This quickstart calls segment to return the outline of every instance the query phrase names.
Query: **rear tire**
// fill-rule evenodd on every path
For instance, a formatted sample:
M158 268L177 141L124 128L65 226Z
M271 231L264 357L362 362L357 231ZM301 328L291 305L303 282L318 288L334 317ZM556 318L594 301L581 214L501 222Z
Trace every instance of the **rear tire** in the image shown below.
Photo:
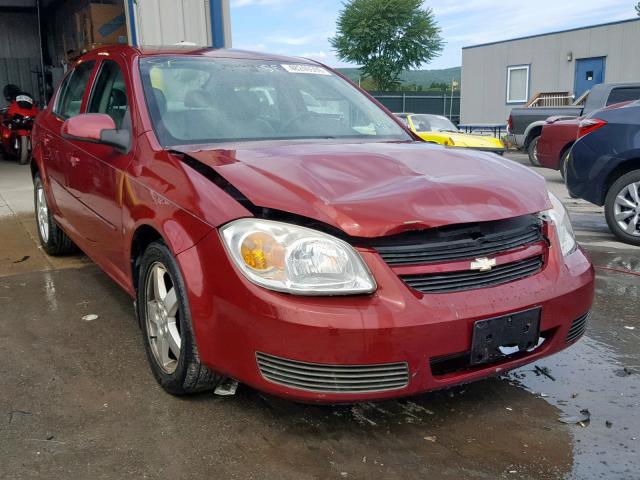
M605 202L605 217L611 231L620 241L633 245L640 246L640 170L636 170L628 173L622 176L617 180L613 184L608 190Z
M566 176L568 165L568 161L570 153L570 148L567 148L565 152L564 151L560 159L559 165L559 169L561 176L564 181L566 181Z
M530 163L535 166L540 166L540 164L537 158L537 145L539 138L539 136L535 136L529 143L527 149L527 151Z
M29 148L29 138L26 136L20 137L20 141L19 164L24 165L28 163L30 155Z
M214 389L224 380L223 376L212 371L200 362L192 324L190 310L183 279L177 264L170 250L162 242L153 242L146 249L141 260L137 296L138 313L141 325L148 360L152 371L157 381L164 390L173 395L185 395Z
M57 224L48 207L46 193L39 174L37 173L34 178L34 196L35 212L39 240L42 247L46 253L52 256L57 256L75 252L77 248L73 242Z

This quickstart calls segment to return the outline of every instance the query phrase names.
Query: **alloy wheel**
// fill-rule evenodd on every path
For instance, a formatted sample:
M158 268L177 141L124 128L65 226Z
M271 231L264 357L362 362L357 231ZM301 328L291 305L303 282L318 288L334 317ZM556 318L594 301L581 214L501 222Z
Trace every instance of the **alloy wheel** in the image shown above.
M47 244L49 237L49 218L48 209L45 192L43 187L40 183L37 188L36 197L36 213L38 226L41 237L43 242Z
M149 269L146 282L146 321L148 340L152 352L156 362L165 373L172 374L176 369L180 358L181 346L181 340L179 316L179 301L177 297L177 292L167 268L161 262L155 262Z
M640 236L640 182L632 182L621 190L616 196L614 204L614 214L616 222L620 229L629 235Z

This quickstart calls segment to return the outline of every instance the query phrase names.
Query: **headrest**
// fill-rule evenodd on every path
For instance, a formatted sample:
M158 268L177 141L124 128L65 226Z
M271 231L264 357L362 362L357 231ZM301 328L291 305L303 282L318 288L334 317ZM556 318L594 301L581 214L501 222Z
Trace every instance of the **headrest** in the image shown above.
M166 113L167 109L167 103L166 98L162 90L161 90L157 88L152 88L153 91L157 108L160 115L164 115Z
M119 89L112 89L111 94L111 107L120 107L127 106L127 98L125 92Z

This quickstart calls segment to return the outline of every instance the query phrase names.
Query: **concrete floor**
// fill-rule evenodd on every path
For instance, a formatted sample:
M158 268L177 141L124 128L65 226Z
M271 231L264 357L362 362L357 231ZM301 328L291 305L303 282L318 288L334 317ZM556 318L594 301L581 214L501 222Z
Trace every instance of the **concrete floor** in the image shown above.
M401 400L336 407L302 405L271 398L241 385L234 397L217 397L209 393L181 400L167 395L156 384L146 364L140 331L134 322L131 299L82 255L51 260L38 247L32 213L32 191L28 168L0 161L0 351L4 354L0 382L0 479L47 478L227 478L250 479L404 478L473 479L640 478L640 315L640 248L622 245L608 231L600 208L569 199L557 173L540 170L549 185L569 206L578 238L591 254L597 269L597 298L586 336L572 348L510 374L445 391ZM587 426L562 424L561 415L575 415L586 407L592 414ZM553 379L535 374L534 366L547 367ZM81 319L91 312L100 316L90 323ZM524 157L515 153L511 158L524 163Z

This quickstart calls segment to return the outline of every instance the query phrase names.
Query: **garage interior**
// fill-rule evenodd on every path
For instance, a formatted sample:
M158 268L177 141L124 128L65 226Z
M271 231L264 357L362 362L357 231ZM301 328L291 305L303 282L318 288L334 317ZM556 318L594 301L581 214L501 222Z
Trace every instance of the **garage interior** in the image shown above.
M0 90L8 83L15 84L28 93L41 105L45 104L71 63L85 52L100 46L118 44L145 45L169 45L184 41L199 46L231 47L231 32L228 0L171 0L149 1L117 0L0 0ZM7 106L4 98L0 97L0 108Z
M24 91L31 94L38 103L43 104L47 102L69 65L83 53L98 46L128 42L124 0L1 0L0 5L0 87L10 83L16 84ZM0 108L6 105L5 99L0 98Z

